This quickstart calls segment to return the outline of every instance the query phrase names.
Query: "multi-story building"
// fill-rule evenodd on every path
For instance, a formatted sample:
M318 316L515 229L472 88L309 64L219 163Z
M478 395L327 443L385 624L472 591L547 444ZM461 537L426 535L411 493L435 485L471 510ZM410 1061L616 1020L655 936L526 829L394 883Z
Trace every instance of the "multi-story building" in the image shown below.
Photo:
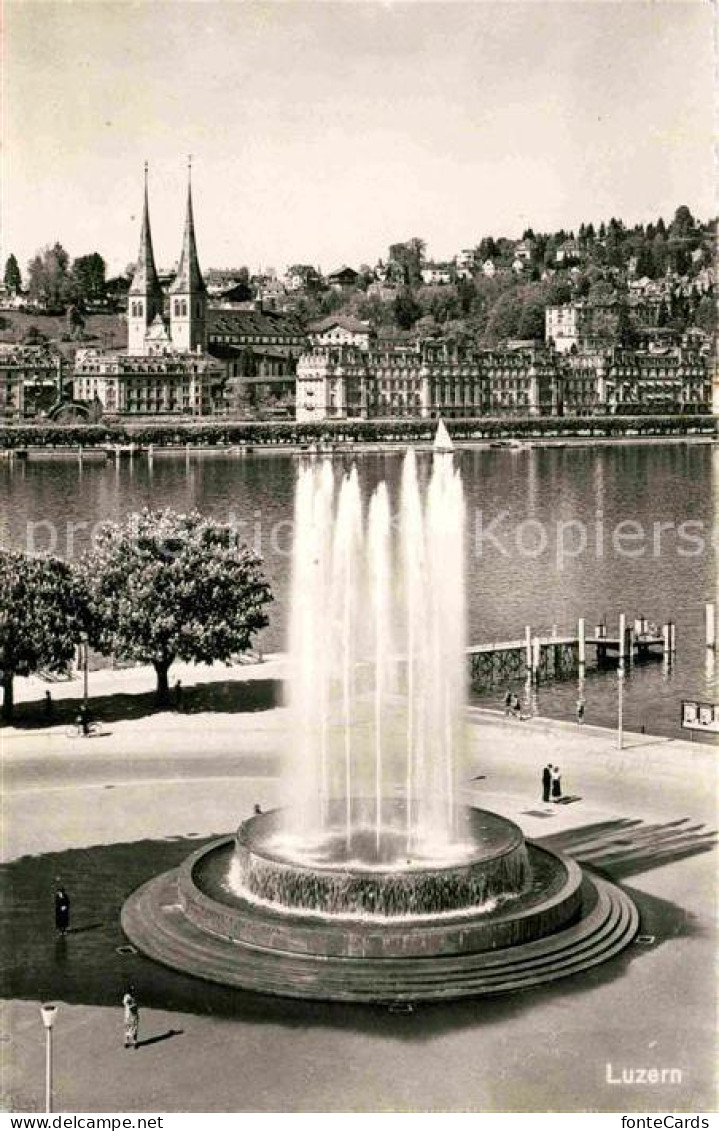
M541 415L559 411L560 398L554 357L549 351L536 347L499 351L476 351L451 343L432 340L404 345L380 344L366 351L352 345L316 346L301 357L297 373L296 415L300 421L355 417L363 418L441 415L454 418L488 415Z
M478 262L478 254L477 249L463 249L455 256L455 273L457 278L470 279L477 270Z
M0 421L17 423L46 415L63 398L63 358L45 345L4 345L0 346Z
M707 411L711 403L712 393L711 370L706 358L695 352L673 347L664 351L641 352L613 347L604 354L604 377L605 393L602 406L603 412L630 414L653 413L697 413Z
M426 285L450 285L454 280L454 270L452 265L448 264L427 264L421 268L420 272L422 281Z
M296 361L307 346L307 336L298 318L261 308L249 310L209 310L208 315L208 348L211 353L216 352L216 347L235 347L242 351L249 348L257 352L269 347Z
M575 302L556 306L549 306L545 308L545 339L547 343L552 345L560 353L566 353L579 347L582 334L587 324L587 311L585 305Z
M563 359L562 387L562 414L566 415L703 413L710 410L712 394L710 361L696 350L675 346L662 349L632 350L615 347L586 350Z
M503 349L481 351L434 339L405 345L379 343L365 351L353 345L316 345L301 357L297 373L296 413L299 420L398 417L429 417L439 414L446 417L521 416L695 413L708 412L712 403L712 373L709 359L696 352L678 348L651 352L606 348L567 354L529 344Z
M349 315L338 314L329 316L308 326L308 334L310 341L313 345L320 345L343 344L356 345L364 350L368 349L373 335L370 323L361 321Z
M75 369L75 398L87 402L101 402L105 415L168 415L201 416L222 414L225 410L225 394L226 377L222 367L208 355L165 351L143 356L87 348L77 351Z

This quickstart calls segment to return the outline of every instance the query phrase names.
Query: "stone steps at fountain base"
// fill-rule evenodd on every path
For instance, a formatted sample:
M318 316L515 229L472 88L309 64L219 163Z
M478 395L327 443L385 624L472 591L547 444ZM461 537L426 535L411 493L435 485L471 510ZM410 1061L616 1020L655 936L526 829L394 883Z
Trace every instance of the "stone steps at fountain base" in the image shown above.
M629 897L611 882L585 875L583 886L584 908L582 918L571 926L537 940L499 950L466 954L400 958L340 958L301 954L249 946L199 929L186 918L178 901L177 872L170 872L149 882L132 895L123 908L122 925L129 939L147 956L167 966L213 982L263 993L302 998L363 1002L433 1000L516 991L526 989L587 970L614 957L631 942L640 926L637 911Z

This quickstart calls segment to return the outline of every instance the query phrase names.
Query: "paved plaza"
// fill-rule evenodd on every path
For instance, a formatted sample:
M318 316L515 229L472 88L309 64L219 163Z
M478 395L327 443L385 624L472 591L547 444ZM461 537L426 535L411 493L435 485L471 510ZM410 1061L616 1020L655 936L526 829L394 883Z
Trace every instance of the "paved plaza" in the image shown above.
M538 719L520 722L489 711L467 710L466 799L518 821L528 836L575 856L626 888L642 914L641 936L624 954L587 974L515 996L417 1006L412 1014L391 1013L387 1008L299 1002L226 990L175 973L123 952L118 910L131 890L153 874L178 862L205 839L232 831L257 802L265 809L279 802L277 775L288 722L281 700L283 660L271 657L261 664L196 669L178 665L171 677L183 680L183 711L156 714L152 707L153 675L147 668L92 674L91 691L102 733L87 740L66 735L80 693L77 681L52 685L57 724L41 728L43 684L38 680L17 681L18 725L3 730L3 898L5 907L2 1105L39 1111L43 1096L44 1044L38 1002L49 999L60 1004L55 1034L56 1110L84 1111L709 1110L715 1107L714 1070L715 772L715 747L630 734L621 753L609 731ZM141 1045L137 1051L123 1051L121 994L128 981L134 982L141 1005ZM55 940L51 896L57 876L67 885L72 903L70 934ZM547 760L560 765L567 804L543 805L539 775ZM646 1082L652 1069L667 1070L664 1083Z

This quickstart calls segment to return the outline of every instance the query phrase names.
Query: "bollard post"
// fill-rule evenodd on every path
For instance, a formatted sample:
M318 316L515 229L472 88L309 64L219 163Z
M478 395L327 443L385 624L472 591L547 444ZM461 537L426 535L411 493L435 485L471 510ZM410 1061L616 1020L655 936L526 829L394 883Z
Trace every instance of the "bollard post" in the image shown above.
M539 637L535 636L533 640L532 657L532 672L534 681L538 683L539 677L541 654L541 646Z
M716 632L716 615L715 604L712 602L707 602L705 606L705 633L706 647L712 650L716 650L717 645Z

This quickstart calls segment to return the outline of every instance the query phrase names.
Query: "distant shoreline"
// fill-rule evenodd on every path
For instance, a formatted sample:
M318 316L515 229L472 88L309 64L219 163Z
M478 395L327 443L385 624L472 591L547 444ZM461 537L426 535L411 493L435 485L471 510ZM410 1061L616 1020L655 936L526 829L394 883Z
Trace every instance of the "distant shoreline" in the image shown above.
M143 452L225 452L242 455L258 450L325 454L358 451L403 449L409 445L431 449L437 425L437 419L397 419L306 422L290 420L261 421L197 420L131 420L91 424L61 424L44 423L0 425L0 455L14 454L21 459L44 450L78 457L79 453L121 460ZM719 443L719 416L708 414L693 415L505 418L498 417L445 419L445 423L456 448L496 448L519 449L531 447L588 446L621 443Z
M269 441L244 445L167 444L153 447L153 458L181 457L186 455L246 458L260 454L293 456L365 454L403 452L410 446L420 452L432 452L432 441L407 439L402 441L388 440L364 441L334 441L330 444L313 446ZM719 435L690 435L673 436L660 435L597 437L567 436L560 439L539 437L526 442L499 444L488 439L459 440L454 443L457 452L494 450L517 453L535 449L554 450L610 447L700 445L719 446ZM93 463L114 461L113 445L101 445L85 448L78 444L29 446L22 448L0 448L0 460L52 461L56 459L77 461L81 458ZM135 445L134 456L148 458L148 445ZM123 459L130 458L128 451L121 451Z

